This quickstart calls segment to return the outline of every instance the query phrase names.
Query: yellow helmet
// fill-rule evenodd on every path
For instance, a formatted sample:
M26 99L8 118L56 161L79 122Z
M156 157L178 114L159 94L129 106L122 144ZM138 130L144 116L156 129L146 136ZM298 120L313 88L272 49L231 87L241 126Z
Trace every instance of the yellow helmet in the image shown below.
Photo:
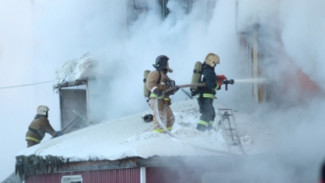
M37 114L42 115L46 115L49 110L48 106L44 105L39 105L41 106L38 106L37 110Z
M215 67L215 65L220 63L220 59L219 56L213 53L211 53L207 54L207 55L204 62L210 66L213 67Z

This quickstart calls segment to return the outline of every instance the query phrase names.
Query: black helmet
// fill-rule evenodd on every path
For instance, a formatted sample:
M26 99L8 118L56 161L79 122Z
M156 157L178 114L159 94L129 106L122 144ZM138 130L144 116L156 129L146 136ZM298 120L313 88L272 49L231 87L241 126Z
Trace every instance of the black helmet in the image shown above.
M149 122L153 121L153 115L151 114L147 114L143 116L143 119L145 122Z
M170 69L168 67L168 62L169 58L168 57L164 55L161 55L157 57L155 63L154 65L153 63L153 67L157 69L159 71L163 70L164 69L168 69L166 70Z

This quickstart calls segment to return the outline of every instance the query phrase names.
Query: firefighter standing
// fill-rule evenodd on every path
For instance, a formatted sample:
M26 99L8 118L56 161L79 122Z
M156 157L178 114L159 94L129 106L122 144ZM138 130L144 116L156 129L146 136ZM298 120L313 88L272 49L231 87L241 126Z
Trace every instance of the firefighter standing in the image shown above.
M174 94L178 89L178 87L166 93L165 94L164 90L175 87L175 81L170 79L167 75L167 72L172 72L172 68L171 70L168 63L169 58L165 55L161 55L156 58L155 64L152 65L156 70L149 73L146 80L146 86L150 93L149 100L149 104L153 112L154 132L164 132L164 130L159 124L158 120L165 124L168 130L171 130L174 123L175 119L174 115L170 107L171 103L170 95Z
M215 70L214 70L216 65L220 63L220 61L219 56L213 53L209 53L206 57L204 62L202 65L202 73L201 82L205 83L207 85L204 87L198 87L197 91L192 90L192 96L197 95L197 100L198 102L201 115L199 121L197 125L197 130L204 131L212 129L212 125L214 121L216 113L213 105L214 97L215 99L216 90L220 90L221 88L222 82L227 78L223 75L216 75Z
M61 133L60 131L56 132L52 127L49 122L48 117L48 113L49 109L48 107L44 105L40 105L37 109L37 113L34 119L29 126L26 135L27 147L33 146L34 145L39 144L45 135L45 133L49 133L52 137L56 137L61 135Z

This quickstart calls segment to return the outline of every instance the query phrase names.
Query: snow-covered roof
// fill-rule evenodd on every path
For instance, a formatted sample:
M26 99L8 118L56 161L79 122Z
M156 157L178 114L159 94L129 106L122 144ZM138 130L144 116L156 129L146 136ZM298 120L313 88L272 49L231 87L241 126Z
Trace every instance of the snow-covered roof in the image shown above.
M93 70L94 72L94 67L96 66L97 62L96 58L91 55L92 54L86 53L79 58L70 60L67 61L61 68L56 71L56 84L55 88L65 83L73 83L77 81L87 80L88 78L93 77L95 76Z
M34 155L44 157L48 155L61 157L70 161L107 160L117 160L130 157L136 157L147 158L155 156L169 157L170 156L217 156L229 154L226 142L220 130L214 130L207 132L196 131L195 127L199 116L198 107L195 99L182 102L176 103L172 105L176 119L172 132L173 137L165 133L156 133L152 131L154 124L144 122L142 118L143 114L137 114L113 121L109 121L94 125L62 136L42 142L38 145L27 148L17 154L17 156L25 156Z

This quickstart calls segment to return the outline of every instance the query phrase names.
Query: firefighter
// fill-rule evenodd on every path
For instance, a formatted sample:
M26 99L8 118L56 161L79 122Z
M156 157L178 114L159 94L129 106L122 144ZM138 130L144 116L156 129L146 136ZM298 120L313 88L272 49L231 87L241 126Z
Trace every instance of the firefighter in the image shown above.
M169 66L168 62L169 58L165 55L161 55L156 58L155 64L152 66L156 69L150 72L147 77L146 82L146 88L150 91L149 100L149 104L153 112L154 133L155 131L160 133L165 131L159 124L158 120L159 120L166 125L167 129L171 130L174 123L175 119L174 115L170 107L171 103L171 100L169 96L174 94L178 89L175 84L175 81L170 79L167 75L168 72L172 72L172 70ZM175 88L168 92L164 92L165 89Z
M49 109L48 106L44 105L41 105L37 107L37 113L34 119L29 126L26 135L27 147L30 147L34 145L39 144L45 135L45 133L49 133L52 137L56 137L61 135L61 132L59 131L56 132L52 127L49 122L48 117L48 113Z
M202 71L201 82L206 83L205 87L198 87L197 91L192 91L192 96L197 95L197 99L201 115L198 123L196 129L200 131L204 131L212 129L212 126L216 115L213 103L215 97L216 91L221 89L222 82L227 78L223 75L216 75L215 70L215 66L220 63L220 61L219 56L213 53L209 53L206 57L204 62L202 65Z

